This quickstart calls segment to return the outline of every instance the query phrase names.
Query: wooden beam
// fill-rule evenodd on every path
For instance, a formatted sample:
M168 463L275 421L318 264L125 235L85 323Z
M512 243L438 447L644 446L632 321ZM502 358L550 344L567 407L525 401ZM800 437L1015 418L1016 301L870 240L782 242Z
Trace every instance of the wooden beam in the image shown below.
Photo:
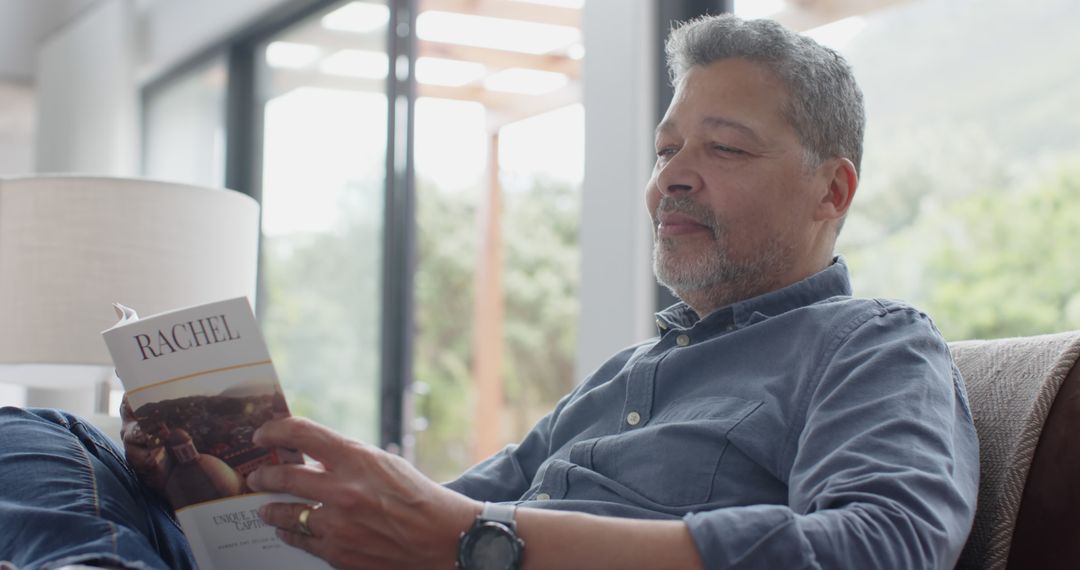
M420 84L417 90L418 97L431 97L475 102L484 106L489 114L488 128L495 131L503 125L582 101L581 83L572 82L559 90L541 95L527 95L490 91L478 85L455 87ZM294 89L305 87L376 93L385 93L385 80L371 79L326 74L310 69L276 69L271 76L269 87L269 98L277 97Z
M418 40L417 51L418 57L433 57L475 62L483 64L492 72L508 68L515 67L562 73L575 79L580 77L581 62L573 59L564 54L532 54L503 50L423 40ZM281 40L316 46L322 50L324 56L340 50L351 49L380 52L384 51L386 41L382 33L361 34L336 30L328 30L315 25L294 31Z
M419 57L435 57L476 62L484 65L492 71L515 67L562 73L574 79L580 78L581 62L562 54L553 54L539 55L486 48L420 40L418 46Z
M503 444L502 429L505 403L502 370L504 341L503 336L504 305L502 275L503 271L502 196L499 178L499 134L496 130L489 138L489 157L487 167L487 193L479 211L481 235L480 257L475 285L473 351L473 391L474 411L472 421L472 461L478 462L499 450Z
M500 116L499 125L489 125L492 131L504 124L539 114L581 101L581 88L579 83L572 83L556 91L540 95L527 95L489 91L479 86L448 87L422 84L418 86L418 96L460 100L476 102L484 105L488 112Z
M557 25L580 28L582 15L579 9L509 1L505 0L421 0L419 4L419 12L430 11L452 12Z

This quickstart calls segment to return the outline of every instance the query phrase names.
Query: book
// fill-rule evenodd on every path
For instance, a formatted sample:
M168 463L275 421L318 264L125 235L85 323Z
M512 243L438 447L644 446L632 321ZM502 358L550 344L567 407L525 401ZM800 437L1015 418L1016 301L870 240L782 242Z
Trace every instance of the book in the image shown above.
M246 485L246 476L263 464L303 463L303 455L293 449L257 447L251 440L256 429L266 421L289 416L288 407L264 340L247 298L240 297L140 318L133 309L116 304L119 322L102 333L138 425L136 436L145 444L146 456L138 458L151 468L157 489L164 488L201 570L331 568L326 562L302 550L287 545L255 514L261 505L271 502L306 502L300 498L284 494L254 493Z

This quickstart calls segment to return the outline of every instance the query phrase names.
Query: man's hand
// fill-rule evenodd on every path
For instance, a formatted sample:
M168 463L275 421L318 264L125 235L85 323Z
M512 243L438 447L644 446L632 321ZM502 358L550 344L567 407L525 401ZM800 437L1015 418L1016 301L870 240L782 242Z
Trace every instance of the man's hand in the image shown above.
M248 485L255 491L288 493L322 504L320 508L310 511L307 521L311 536L302 535L297 521L308 504L276 503L264 506L259 513L266 522L278 528L278 535L287 543L313 553L340 569L388 568L403 569L454 568L459 534L468 528L481 510L480 503L445 488L428 479L402 458L385 452L373 446L350 440L309 420L294 417L265 423L254 435L256 445L299 449L320 463L313 465L264 465L248 477Z
M121 404L120 412L122 421L121 434L127 461L145 485L162 497L166 496L165 489L168 472L170 468L168 455L161 440L157 436L143 432L125 395Z

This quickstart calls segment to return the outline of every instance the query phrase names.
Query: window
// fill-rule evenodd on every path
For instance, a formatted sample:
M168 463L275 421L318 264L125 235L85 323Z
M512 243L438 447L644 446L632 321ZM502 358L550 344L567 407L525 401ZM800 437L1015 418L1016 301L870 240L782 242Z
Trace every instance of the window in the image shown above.
M386 323L413 299L416 307L401 325L410 344L412 378L404 378L403 452L434 478L447 478L520 436L573 385L579 261L577 234L583 164L584 110L581 104L581 0L500 0L473 4L447 0L422 0L416 11L413 163L407 157L407 140L399 137L401 99L389 106L388 93L402 94L389 72L406 62L388 54L388 30L405 2L356 0L314 3L297 14L277 16L224 48L227 54L147 90L147 175L221 186L226 171L247 182L244 140L254 139L256 169L246 190L260 197L263 210L259 316L294 413L315 419L355 438L374 443L387 439L386 417L397 413L385 387ZM399 164L414 164L415 201L415 286L406 292L383 286L394 254L408 260L410 252L390 220L385 198L388 182L401 183ZM229 70L228 112L239 114L255 109L254 124L225 115L225 67ZM390 109L398 112L391 146ZM391 151L396 172L386 172Z
M773 4L775 18L789 23L812 22L817 26L806 32L842 52L852 65L866 97L868 124L860 188L837 249L850 261L856 294L904 298L928 312L949 340L1038 334L1080 328L1080 268L1074 261L1080 226L1080 123L1075 119L1074 102L1080 99L1080 77L1072 71L1080 51L1080 39L1071 31L1080 14L1075 3L1064 0L1022 4L1006 0L960 3L931 0L908 0L871 12L848 11L843 19L826 22L809 8ZM735 13L758 16L763 2L738 2Z
M261 44L257 80L263 105L262 208L263 328L294 414L310 417L349 436L378 443L380 310L387 117L386 80L388 65L385 47L389 10L384 3L355 1L336 4L280 31Z
M583 166L584 112L580 102L581 2L546 3L507 1L483 3L468 12L458 11L450 1L424 0L417 18L418 54L417 65L416 154L418 257L416 280L416 319L413 429L417 466L434 479L447 479L520 437L573 386L579 264L577 236Z
M225 185L225 102L227 73L224 58L218 57L185 71L147 91L144 101L144 175L155 179L199 185L219 187Z

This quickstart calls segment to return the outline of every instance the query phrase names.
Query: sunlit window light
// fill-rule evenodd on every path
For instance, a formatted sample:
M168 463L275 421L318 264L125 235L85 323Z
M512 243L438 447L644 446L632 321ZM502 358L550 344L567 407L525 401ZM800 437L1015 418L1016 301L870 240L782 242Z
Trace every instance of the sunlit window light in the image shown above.
M388 74L388 58L386 53L351 49L343 49L325 58L320 65L320 70L325 73L336 75L374 79L385 79Z
M448 86L454 87L466 85L482 77L486 72L486 67L480 63L458 60L428 57L421 57L416 60L415 74L417 82L425 84Z
M852 16L807 30L802 33L822 44L837 50L841 50L866 27L866 20L861 16Z
M527 3L569 8L580 9L584 6L584 0L512 0L518 2Z
M554 91L566 85L569 79L566 75L559 73L522 68L508 68L487 77L484 81L484 86L487 90L532 95L540 95Z
M734 7L735 14L744 19L750 19L765 18L775 14L783 10L786 4L786 0L736 0Z
M417 36L424 40L535 54L549 53L579 42L581 38L580 30L573 27L438 11L425 11L417 16Z
M319 58L321 51L316 45L278 41L274 41L267 45L265 52L265 58L267 65L277 68L299 69L309 65Z
M321 20L322 26L327 29L360 33L370 32L386 27L389 20L389 10L386 5L355 1L341 7L326 15Z

